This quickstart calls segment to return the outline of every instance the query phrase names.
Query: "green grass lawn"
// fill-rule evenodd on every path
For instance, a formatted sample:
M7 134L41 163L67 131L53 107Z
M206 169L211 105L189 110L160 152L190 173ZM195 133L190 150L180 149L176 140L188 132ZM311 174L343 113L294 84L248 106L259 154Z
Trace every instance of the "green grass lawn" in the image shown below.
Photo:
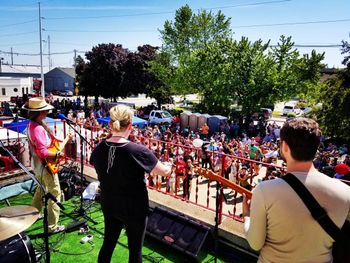
M78 230L68 233L60 233L53 235L49 238L51 254L51 262L74 263L82 262L87 263L97 262L98 253L103 241L104 223L103 216L98 203L93 203L88 211L88 216L97 222L96 226L88 220L88 223L93 239L91 243L80 244L80 239L85 236L80 234ZM144 262L193 262L194 260L180 252L159 241L146 236L142 253ZM66 226L74 222L84 220L73 212L80 206L79 196L64 202L65 211L61 212L60 223ZM43 220L37 220L30 228L25 231L29 236L34 247L38 251L44 253L44 240L42 236L43 230ZM127 236L123 230L113 255L112 262L128 262ZM210 246L204 245L197 258L198 262L214 262L214 254L209 248ZM9 199L11 206L20 205L31 205L32 195L25 194ZM216 262L245 262L241 260L237 261L232 259L225 260L220 259ZM0 207L5 207L6 203L2 200Z

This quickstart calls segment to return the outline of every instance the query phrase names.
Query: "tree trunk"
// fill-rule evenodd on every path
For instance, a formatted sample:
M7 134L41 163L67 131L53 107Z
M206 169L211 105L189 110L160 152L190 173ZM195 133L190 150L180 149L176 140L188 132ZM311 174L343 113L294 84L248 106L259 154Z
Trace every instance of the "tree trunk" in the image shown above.
M161 110L161 99L159 98L157 99L156 100L158 110Z
M84 100L84 109L87 109L88 107L88 97L89 96L85 95Z

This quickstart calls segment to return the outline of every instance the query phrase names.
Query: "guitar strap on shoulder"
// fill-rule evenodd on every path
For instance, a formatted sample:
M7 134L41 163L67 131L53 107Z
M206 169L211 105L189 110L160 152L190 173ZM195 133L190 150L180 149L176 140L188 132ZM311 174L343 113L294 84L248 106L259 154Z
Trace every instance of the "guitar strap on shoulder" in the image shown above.
M284 181L288 183L298 195L304 203L311 213L312 216L319 224L324 230L329 235L336 241L340 239L342 236L341 230L337 226L328 215L326 211L318 202L301 181L292 174L289 173L281 177Z

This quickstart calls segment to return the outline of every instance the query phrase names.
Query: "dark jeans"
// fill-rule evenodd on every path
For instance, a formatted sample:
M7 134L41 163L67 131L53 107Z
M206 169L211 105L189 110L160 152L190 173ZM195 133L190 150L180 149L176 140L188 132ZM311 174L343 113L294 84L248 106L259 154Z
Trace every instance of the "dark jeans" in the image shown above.
M124 226L125 226L128 238L129 258L129 263L138 263L142 262L142 247L148 218L143 219L131 220L122 220L116 217L109 215L104 214L104 222L105 226L104 233L104 240L98 256L98 263L106 263L111 261L111 258L117 242L121 231Z

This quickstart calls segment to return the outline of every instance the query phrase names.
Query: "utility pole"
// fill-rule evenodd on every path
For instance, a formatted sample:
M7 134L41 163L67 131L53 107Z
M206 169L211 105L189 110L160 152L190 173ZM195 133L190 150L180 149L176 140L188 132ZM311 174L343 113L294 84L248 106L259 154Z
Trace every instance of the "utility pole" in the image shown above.
M0 73L2 73L2 67L1 64L2 66L2 61L5 59L2 57L0 57Z
M41 19L42 19L41 15L41 11L40 2L38 2L39 12L39 32L40 50L40 59L41 77L41 82L42 80L41 87L41 96L44 97L45 97L45 85L44 81L43 66L43 60L42 43L42 30Z
M74 69L76 69L76 61L77 55L77 51L78 50L74 49Z
M49 67L49 71L50 71L52 66L51 57L50 42L50 35L48 35L48 57Z
M13 48L11 46L11 65L13 65Z

